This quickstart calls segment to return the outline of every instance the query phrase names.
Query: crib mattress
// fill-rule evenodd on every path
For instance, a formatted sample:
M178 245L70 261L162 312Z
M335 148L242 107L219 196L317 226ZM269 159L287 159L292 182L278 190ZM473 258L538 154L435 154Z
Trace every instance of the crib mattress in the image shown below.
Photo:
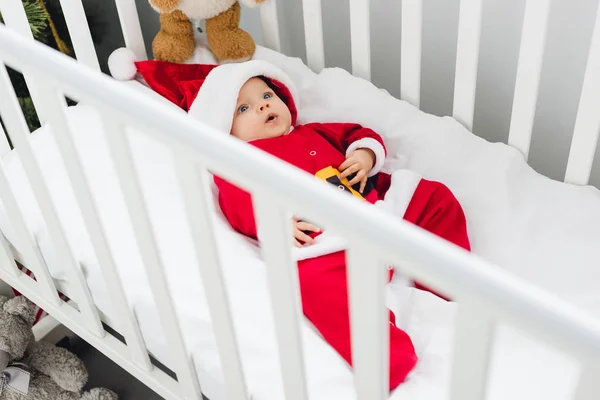
M577 305L596 316L600 316L599 268L600 252L600 191L591 187L578 187L553 181L533 172L518 152L502 144L491 144L471 134L453 119L430 116L337 68L314 74L299 61L259 47L256 57L273 61L289 73L301 91L300 121L356 121L374 129L384 136L389 156L385 169L408 168L449 185L465 208L474 252L521 277ZM130 130L134 159L139 173L184 334L202 382L210 382L209 397L217 399L223 389L221 368L200 278L196 266L170 153L161 143ZM98 204L120 274L149 349L162 363L172 367L168 345L163 335L112 166L96 112L88 106L70 107L68 114L74 138ZM249 389L255 400L283 398L264 268L255 245L232 231L218 210L214 212L216 235ZM388 302L415 343L421 361L405 383L393 393L392 398L447 399L454 320L457 305L394 282L388 288ZM567 399L573 391L578 372L577 365L568 358L504 326L495 341L490 383L490 399ZM113 304L92 250L49 128L43 127L30 137L72 246L89 283L96 304L107 315L114 316ZM350 399L355 397L351 370L306 321L302 326L309 394L310 399ZM55 279L68 279L52 250L51 242L24 176L17 154L12 153L3 160L30 227ZM3 208L0 212L0 229L16 248L20 248Z

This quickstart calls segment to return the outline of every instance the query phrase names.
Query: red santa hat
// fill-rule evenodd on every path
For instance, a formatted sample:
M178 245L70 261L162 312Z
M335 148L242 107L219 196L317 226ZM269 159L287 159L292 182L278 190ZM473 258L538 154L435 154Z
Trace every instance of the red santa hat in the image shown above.
M278 96L287 104L292 116L292 125L296 124L297 114L298 94L295 86L291 79L284 71L272 64L261 60L253 60L245 62L220 65L209 72L189 111L189 115L227 134L230 132L239 92L243 85L250 79L254 77L262 77Z
M156 60L148 61L136 61L132 52L127 49L117 49L109 59L109 67L113 78L120 80L129 80L139 76L155 91L186 111L193 117L227 134L230 132L237 99L241 87L252 77L262 77L281 99L287 104L292 116L292 125L296 124L297 114L298 94L295 86L291 79L283 70L268 62L260 60L218 65L210 64L179 64Z

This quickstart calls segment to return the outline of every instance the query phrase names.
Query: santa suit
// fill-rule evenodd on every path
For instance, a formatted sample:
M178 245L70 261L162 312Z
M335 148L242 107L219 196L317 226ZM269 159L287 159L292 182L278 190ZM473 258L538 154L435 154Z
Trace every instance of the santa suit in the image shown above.
M289 133L276 138L255 140L248 143L348 192L358 196L357 188L350 188L338 179L336 172L349 153L359 148L367 148L373 151L376 159L364 195L365 200L386 211L415 224L466 249L470 249L465 219L461 206L449 190L443 184L426 180L409 171L401 170L388 175L380 172L387 154L382 137L372 130L354 123L322 123L296 124L297 93L291 80L279 69L262 61L251 61L243 64L227 64L217 67L209 73L190 109L190 114L226 133L231 130L231 121L239 89L250 77L261 76L268 78L271 86L291 110L293 127ZM298 269L303 312L325 339L348 363L352 364L346 275L345 242L335 235L315 234L317 244L292 250ZM252 199L249 193L215 175L215 182L219 190L219 206L234 229L251 238L258 239ZM416 365L417 357L411 340L405 332L395 326L394 315L390 312L389 336L390 340L390 390L396 388Z

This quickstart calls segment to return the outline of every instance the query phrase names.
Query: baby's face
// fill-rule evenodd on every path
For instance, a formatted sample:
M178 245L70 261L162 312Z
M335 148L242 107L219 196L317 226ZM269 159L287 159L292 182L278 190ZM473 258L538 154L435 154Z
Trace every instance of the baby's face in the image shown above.
M289 132L291 124L291 114L287 106L261 78L252 78L244 84L239 93L232 125L231 134L236 137L245 141L278 137L283 135Z

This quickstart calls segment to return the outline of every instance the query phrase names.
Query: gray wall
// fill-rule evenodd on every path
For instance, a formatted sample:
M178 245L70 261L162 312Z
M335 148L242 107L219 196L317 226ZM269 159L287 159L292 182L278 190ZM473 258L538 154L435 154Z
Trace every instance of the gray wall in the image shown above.
M598 0L553 0L549 22L550 30L541 81L540 94L529 163L538 171L558 180L564 177L570 142ZM524 7L524 0L484 0L480 65L475 112L474 131L489 141L507 141ZM459 0L424 0L422 107L424 111L439 115L451 115ZM399 95L400 56L399 52L401 1L371 0L373 80L376 85L387 88L393 95ZM350 68L349 15L348 0L323 0L326 65ZM283 53L305 58L301 0L280 0L278 4L280 17L280 25L286 29L282 34ZM153 36L158 30L158 17L146 0L136 0L144 33L149 47ZM243 7L242 26L252 34L258 44L262 44L259 11ZM600 187L600 162L596 162L591 182ZM112 38L104 47L112 49L117 40Z

